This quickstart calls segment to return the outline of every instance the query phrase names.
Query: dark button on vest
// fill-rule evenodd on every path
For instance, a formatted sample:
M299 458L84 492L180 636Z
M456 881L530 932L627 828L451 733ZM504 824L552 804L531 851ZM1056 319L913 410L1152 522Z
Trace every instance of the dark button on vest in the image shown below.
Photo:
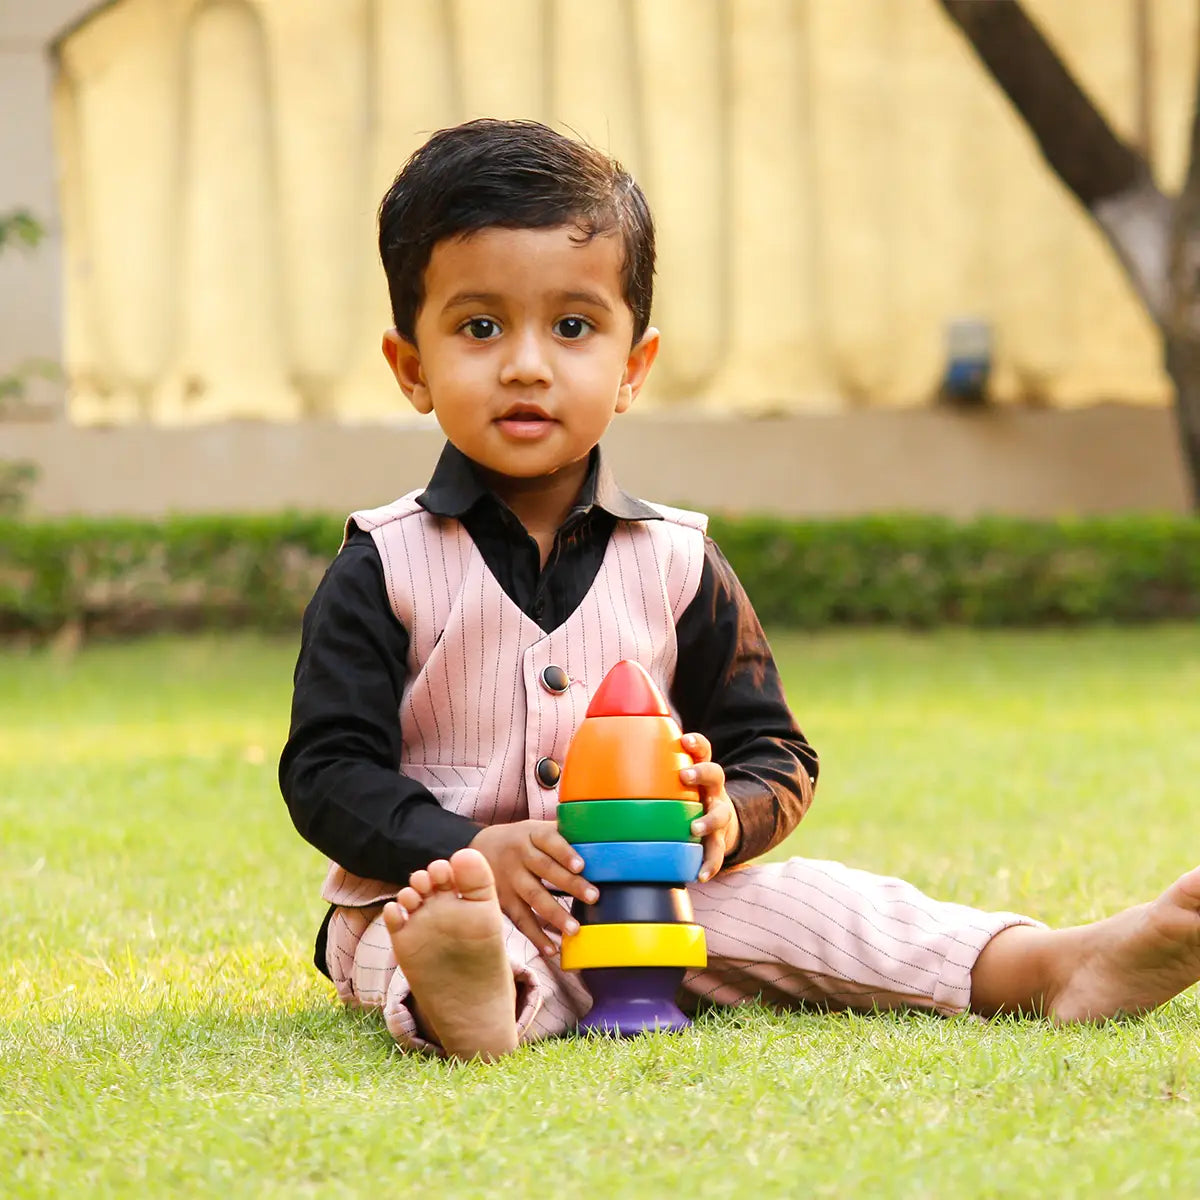
M552 694L562 694L567 690L570 684L570 678L562 667L553 664L544 668L541 674L541 683L545 690Z
M539 783L545 788L553 788L559 781L561 774L561 767L555 760L549 757L541 757L535 765L535 773Z

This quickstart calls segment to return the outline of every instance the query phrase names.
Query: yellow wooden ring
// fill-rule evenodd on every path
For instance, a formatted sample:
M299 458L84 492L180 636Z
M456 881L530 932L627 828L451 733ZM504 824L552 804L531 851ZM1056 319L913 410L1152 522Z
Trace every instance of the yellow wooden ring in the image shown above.
M575 934L564 936L562 942L561 963L563 970L576 970L615 967L704 967L707 963L704 929L699 925L640 923L583 926Z

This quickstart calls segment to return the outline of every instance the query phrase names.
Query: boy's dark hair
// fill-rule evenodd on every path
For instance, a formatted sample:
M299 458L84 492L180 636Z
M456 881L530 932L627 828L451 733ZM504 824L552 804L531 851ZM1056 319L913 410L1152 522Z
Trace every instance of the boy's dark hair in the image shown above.
M574 223L585 238L619 232L623 243L622 290L634 319L634 341L639 340L649 324L655 255L653 220L643 191L619 163L599 151L536 122L480 119L439 131L410 157L386 193L379 210L379 249L388 282L394 323L401 336L414 343L416 317L424 298L424 273L437 242L491 227L540 228Z

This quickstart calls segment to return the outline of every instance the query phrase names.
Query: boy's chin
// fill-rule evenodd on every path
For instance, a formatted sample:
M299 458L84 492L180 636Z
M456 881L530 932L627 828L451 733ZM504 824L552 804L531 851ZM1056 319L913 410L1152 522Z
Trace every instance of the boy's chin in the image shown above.
M551 480L576 471L586 471L591 451L581 457L568 461L525 461L507 462L502 464L471 458L477 468L485 475L512 481L526 481L532 483L541 480Z

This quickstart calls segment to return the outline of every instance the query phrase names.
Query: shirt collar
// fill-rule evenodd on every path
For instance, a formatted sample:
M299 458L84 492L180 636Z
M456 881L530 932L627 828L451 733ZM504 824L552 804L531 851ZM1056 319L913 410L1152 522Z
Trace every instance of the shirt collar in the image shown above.
M497 504L502 503L480 479L471 460L447 441L426 489L417 498L417 502L433 515L460 519L480 500L489 497ZM629 494L619 487L598 445L591 453L589 470L572 510L572 514L585 513L595 505L618 519L631 520L661 520L661 514L648 504Z
M426 489L417 498L417 502L435 516L461 518L481 499L490 493L476 474L470 460L448 441L440 456Z

